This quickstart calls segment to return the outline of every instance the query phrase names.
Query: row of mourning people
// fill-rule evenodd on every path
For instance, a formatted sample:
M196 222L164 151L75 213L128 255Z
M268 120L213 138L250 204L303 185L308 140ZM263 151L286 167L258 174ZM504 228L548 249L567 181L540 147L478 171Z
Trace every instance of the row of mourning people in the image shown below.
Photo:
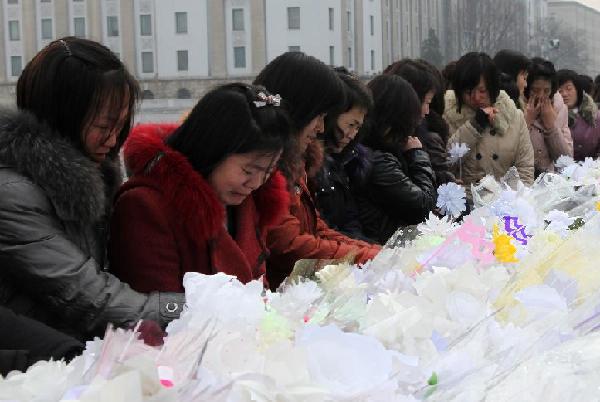
M23 366L39 358L73 356L85 340L103 333L108 323L127 328L143 318L157 322L160 329L179 315L185 303L183 276L188 272L230 274L244 283L262 279L266 288L277 289L299 261L345 258L361 265L375 257L382 246L399 227L422 222L435 207L437 185L453 181L469 186L488 173L500 178L512 166L516 166L523 181L531 183L534 177L534 136L548 149L546 156L552 163L555 149L569 149L560 113L550 101L556 89L543 70L539 74L527 65L528 76L523 105L532 110L524 114L502 88L496 64L485 54L471 53L457 61L448 92L439 71L424 61L401 60L365 84L345 69L336 70L301 52L288 52L272 60L251 84L234 83L214 88L201 98L181 124L143 124L130 129L140 87L123 65L106 47L85 39L65 38L50 43L28 63L17 83L17 111L5 110L0 119L0 262L0 304L13 326L34 327L31 337L0 337L0 352L31 351ZM471 150L463 160L463 176L457 178L448 164L446 149L456 142L467 143ZM52 336L65 348L33 348L32 341ZM122 184L119 159L121 146L130 180ZM536 167L549 172L548 164L535 162Z
M357 264L374 258L381 246L350 238L332 229L320 218L306 184L309 148L324 129L324 118L345 104L345 86L333 70L316 59L300 53L287 53L272 61L255 80L257 85L231 84L215 88L201 99L182 124L141 125L130 131L135 105L139 97L139 86L120 61L108 48L90 40L68 37L50 43L28 63L17 83L17 110L3 110L0 119L0 320L0 351L2 375L12 368L23 369L39 359L72 357L82 350L84 341L103 334L108 324L128 328L143 318L158 323L159 329L148 326L151 336L179 315L185 303L182 281L185 272L228 273L244 283L261 278L274 289L290 272L295 261L304 258L326 259L352 256ZM131 179L122 186L118 151L125 142L124 155Z

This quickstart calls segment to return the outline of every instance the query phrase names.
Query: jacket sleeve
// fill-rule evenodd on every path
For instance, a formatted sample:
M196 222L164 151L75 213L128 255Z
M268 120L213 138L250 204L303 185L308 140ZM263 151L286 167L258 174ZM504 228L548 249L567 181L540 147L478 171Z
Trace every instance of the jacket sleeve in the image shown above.
M121 193L115 203L111 223L111 232L109 248L110 268L118 277L137 291L146 292L161 290L176 292L182 290L182 282L178 250L165 209L161 205L158 195L154 190L146 187L134 187Z
M374 160L371 181L372 186L377 195L378 202L388 215L396 217L409 224L416 224L423 221L435 206L436 196L434 174L427 153L420 149L414 149L404 154L408 165L408 175L404 172L398 159L390 153L378 153Z
M543 131L544 139L548 149L548 153L553 162L562 155L573 157L573 142L571 132L568 126L568 109L566 105L562 104L557 111L557 115L554 126L549 130Z
M424 144L430 160L432 168L435 174L436 184L439 185L449 182L453 182L457 179L450 170L447 153L442 138L436 133L430 133L426 144Z
M272 254L282 255L287 254L290 260L309 259L334 259L341 258L352 252L358 254L355 261L361 263L373 258L381 247L357 240L353 240L330 228L318 217L316 234L301 233L300 222L296 216L288 214L279 225L269 229L267 236L268 247Z
M528 128L524 117L522 113L519 113L518 121L516 123L519 137L518 146L514 163L522 182L529 185L533 184L534 178L534 152Z
M84 345L75 339L30 318L18 315L0 305L0 374L5 375L12 370L24 371L32 364L40 360L59 360L64 359L69 360L83 352Z
M8 275L16 281L24 284L23 291L62 318L64 323L86 336L103 333L108 322L120 326L128 326L143 318L154 320L163 326L180 314L184 301L183 294L139 294L109 273L102 271L95 260L86 254L68 238L64 231L62 223L56 216L52 207L42 190L28 180L7 182L0 187L0 219L2 226L0 233L0 264Z
M471 150L475 149L476 146L483 136L483 133L480 133L475 127L470 120L458 127L454 127L451 123L449 125L451 133L447 146L449 150L453 143L466 143Z

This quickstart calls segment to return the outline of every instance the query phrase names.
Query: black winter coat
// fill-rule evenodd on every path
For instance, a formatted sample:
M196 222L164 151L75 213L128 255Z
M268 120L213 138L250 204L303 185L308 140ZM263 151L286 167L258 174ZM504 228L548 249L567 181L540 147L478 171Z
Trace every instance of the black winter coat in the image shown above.
M423 149L428 153L433 171L434 171L437 186L450 182L455 182L456 178L451 171L445 144L441 136L437 133L429 130L425 122L424 122L417 128L417 135L423 146Z
M394 234L399 227L420 223L425 220L429 213L435 206L436 201L435 176L427 153L421 149L413 149L395 156L391 153L380 151L373 151L371 159L372 168L366 184L357 194L360 213L360 218L365 234L383 244Z
M117 167L110 159L100 168L72 144L27 112L1 111L0 116L0 306L5 306L17 313L28 316L79 339L86 339L103 334L108 323L128 327L143 318L154 320L164 326L169 321L178 316L184 303L184 295L163 293L142 294L136 292L105 270L107 219L111 198L119 184Z
M0 306L0 375L5 376L12 370L26 371L29 366L40 360L59 360L64 359L68 361L83 352L84 345L78 341L49 327L32 319L14 314L11 310Z
M353 189L358 184L364 181L369 169L368 150L363 146L359 144L339 154L325 154L323 165L315 177L310 180L310 189L313 194L322 219L327 223L329 227L352 238L373 243L373 240L365 236L360 220L358 206Z

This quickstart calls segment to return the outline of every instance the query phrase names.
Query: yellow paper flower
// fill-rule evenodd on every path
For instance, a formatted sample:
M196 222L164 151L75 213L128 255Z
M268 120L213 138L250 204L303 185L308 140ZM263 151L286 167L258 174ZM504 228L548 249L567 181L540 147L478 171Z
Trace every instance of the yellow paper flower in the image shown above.
M595 209L598 211L600 211L600 201L597 201L595 204Z
M495 224L493 228L493 241L495 245L494 255L498 261L505 263L514 263L519 261L515 256L517 250L515 246L511 243L512 237L506 234L501 234L497 225Z

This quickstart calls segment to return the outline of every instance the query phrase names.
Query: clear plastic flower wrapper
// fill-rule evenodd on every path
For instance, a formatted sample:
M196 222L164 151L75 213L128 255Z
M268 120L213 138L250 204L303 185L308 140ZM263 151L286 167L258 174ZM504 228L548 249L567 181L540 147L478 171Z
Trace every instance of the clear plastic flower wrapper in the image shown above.
M500 182L488 176L472 189L474 209L460 221L431 214L425 223L399 230L374 260L359 269L349 261L302 261L292 278L276 294L264 289L262 280L244 285L223 273L211 276L189 273L184 277L187 305L181 318L169 324L163 346L151 347L138 340L135 331L110 329L103 339L88 343L85 353L67 365L61 362L39 362L26 373L13 373L0 382L0 399L47 401L93 401L108 400L149 401L445 401L553 401L597 399L600 365L600 273L598 269L600 228L598 182L600 171L597 161L573 162L563 159L559 173L542 175L531 187L525 187L512 171Z

